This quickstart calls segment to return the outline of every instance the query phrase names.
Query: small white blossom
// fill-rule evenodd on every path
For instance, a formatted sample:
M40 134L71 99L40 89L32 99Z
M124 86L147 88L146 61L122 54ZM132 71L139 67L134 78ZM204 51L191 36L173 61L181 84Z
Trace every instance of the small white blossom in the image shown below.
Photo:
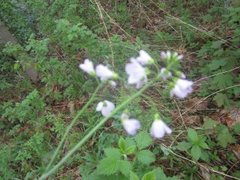
M109 69L108 67L101 64L99 64L98 66L97 64L96 70L96 74L101 80L102 81L106 81L113 78L117 78L117 74Z
M126 64L125 69L125 70L128 75L128 84L136 84L136 88L140 88L147 82L147 78L145 68L136 61L136 59L132 58L130 59L130 63Z
M136 61L143 65L149 64L153 63L153 59L152 58L146 51L142 50L140 50L139 55L136 59Z
M161 68L160 73L160 75L164 81L171 77L172 77L172 73L165 68Z
M129 116L127 114L123 113L121 117L123 126L126 131L129 135L135 135L140 128L141 128L141 124L140 124L139 120L135 119L129 119Z
M156 119L158 120L154 120L154 122L152 124L150 131L151 136L155 138L163 138L166 133L169 134L173 133L172 132L172 130L160 119Z
M193 91L192 87L193 83L192 81L182 79L178 79L176 82L176 83L173 89L171 90L170 95L172 97L174 95L178 97L179 98L184 98Z
M163 50L160 54L162 59L170 59L171 57L171 52L170 51L164 52Z
M111 102L106 100L102 102L100 102L98 103L96 109L96 111L101 111L101 112L104 117L106 117L115 109L115 105Z
M95 70L94 69L93 62L88 59L85 59L84 63L80 64L79 67L81 69L87 73L91 75L95 75Z
M186 79L186 75L183 73L181 73L180 76L180 78L185 79Z
M111 80L110 82L109 80L110 85L114 88L118 85L117 84L116 82Z
M167 52L162 51L160 54L162 59L168 59L168 60L172 58L170 57L177 58L175 59L179 60L183 59L183 55L178 55L178 53L176 52L172 53L169 51L165 51Z

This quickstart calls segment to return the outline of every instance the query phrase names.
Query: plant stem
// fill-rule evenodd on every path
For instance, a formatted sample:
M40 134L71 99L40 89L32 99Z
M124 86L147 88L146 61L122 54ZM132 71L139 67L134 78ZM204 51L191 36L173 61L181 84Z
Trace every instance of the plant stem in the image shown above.
M98 129L112 116L137 97L143 93L146 89L152 85L154 81L147 83L141 90L140 90L131 96L125 101L114 109L110 115L104 118L93 128L92 129L87 135L83 137L83 139L72 148L57 164L51 169L46 173L42 175L39 179L39 180L43 180L45 179L56 171L61 165L65 163L67 159L83 145Z
M88 107L92 102L96 96L97 93L102 86L102 84L99 84L98 87L97 87L89 100L77 114L74 118L70 124L67 128L61 140L50 161L47 166L46 170L44 171L48 171L52 164L56 158L56 157L60 150L65 140L71 129L75 123L82 114Z

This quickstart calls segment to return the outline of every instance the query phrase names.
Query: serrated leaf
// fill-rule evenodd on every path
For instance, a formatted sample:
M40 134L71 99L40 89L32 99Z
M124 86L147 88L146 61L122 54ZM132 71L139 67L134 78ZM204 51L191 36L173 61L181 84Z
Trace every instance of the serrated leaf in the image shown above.
M199 146L204 149L209 149L208 145L203 141L200 141Z
M118 142L118 145L121 151L124 152L126 148L126 141L121 137Z
M100 161L97 167L97 170L98 174L103 175L110 175L116 173L118 170L118 159L114 159L114 158L107 157Z
M216 127L218 124L218 122L208 118L204 123L203 126L204 129L212 129L216 128Z
M224 148L226 148L228 144L233 143L236 141L235 139L230 133L227 127L222 125L219 129L218 132L217 141L218 139L218 144Z
M229 86L233 85L233 76L230 74L222 74L215 76L212 81L213 81L213 82L216 86L218 89L223 89Z
M201 155L201 148L199 146L195 145L191 148L191 154L192 156L196 161L199 160L199 159Z
M147 150L144 150L140 151L138 154L137 152L137 157L138 161L144 164L148 165L153 162L155 161L155 156L151 151Z
M140 149L140 150L145 148L151 145L153 141L149 134L149 133L144 132L140 132L135 138L137 145L138 149Z
M147 173L142 177L142 180L156 180L156 175L155 171L151 171Z
M234 125L233 128L233 129L236 134L240 134L240 123L238 123Z
M133 172L131 170L130 175L130 180L139 180L138 176Z
M188 142L183 141L183 142L178 143L177 147L176 148L181 151L186 151L191 148L192 144Z
M124 160L120 160L118 165L120 166L118 168L120 172L126 176L128 176L132 168L131 164L130 163L130 162Z
M132 154L136 151L136 147L137 146L133 145L129 147L128 147L124 153L128 155Z
M215 70L223 66L227 63L227 61L223 59L218 59L220 60L212 60L210 64L208 66L211 71Z
M230 104L228 97L224 94L220 93L217 93L217 95L215 95L213 99L217 104L219 107L224 106L229 106Z
M119 150L120 149L114 148L106 148L105 150L104 148L105 155L108 157L116 159L120 159L122 155Z
M155 169L156 179L159 180L178 180L179 178L175 176L171 177L167 177L164 172L161 168L157 168Z
M194 129L188 128L187 132L188 130L188 138L193 142L198 142L199 140L198 134L197 133Z

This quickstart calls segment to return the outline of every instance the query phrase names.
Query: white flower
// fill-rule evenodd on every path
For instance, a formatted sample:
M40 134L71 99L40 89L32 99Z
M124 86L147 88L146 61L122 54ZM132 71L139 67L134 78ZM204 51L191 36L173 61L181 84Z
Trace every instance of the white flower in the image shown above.
M153 136L155 138L163 138L165 134L165 133L170 134L172 133L172 130L160 119L156 119L158 120L154 120L154 122L152 124L150 131L151 136Z
M113 78L117 78L117 74L109 69L109 68L101 64L99 65L97 65L96 70L96 74L101 80L102 81L107 81L109 79Z
M180 76L180 78L185 79L186 79L186 75L183 73L181 73Z
M109 80L109 82L112 87L113 88L114 88L118 85L117 84L116 82L111 80L110 82Z
M192 81L182 79L178 79L176 82L175 87L171 90L170 95L172 97L174 95L180 98L184 98L193 91L192 87L193 83Z
M167 52L162 51L160 54L162 59L168 59L168 60L172 58L170 57L177 58L175 59L179 60L183 59L183 55L178 55L178 53L176 52L172 53L169 51L165 51Z
M172 73L165 68L161 68L160 73L160 75L164 81L171 77L172 77Z
M152 58L146 51L142 50L140 50L139 55L136 59L137 61L138 62L143 65L149 64L153 63L153 59Z
M160 54L162 59L170 59L171 57L171 52L170 51L164 52L163 50Z
M147 82L147 78L145 70L145 68L140 65L136 60L137 59L131 58L130 60L131 62L127 64L126 63L125 70L128 75L128 84L136 84L136 88L140 88L141 87Z
M79 65L79 68L86 72L87 73L91 75L95 75L95 70L94 69L93 62L88 59L85 59L84 63Z
M123 113L121 117L123 126L126 131L129 135L135 135L140 128L141 128L141 124L140 123L137 119L128 119L129 117L127 114Z
M115 105L111 102L106 100L102 102L100 102L98 103L96 109L96 111L101 111L101 112L104 117L106 117L115 109Z

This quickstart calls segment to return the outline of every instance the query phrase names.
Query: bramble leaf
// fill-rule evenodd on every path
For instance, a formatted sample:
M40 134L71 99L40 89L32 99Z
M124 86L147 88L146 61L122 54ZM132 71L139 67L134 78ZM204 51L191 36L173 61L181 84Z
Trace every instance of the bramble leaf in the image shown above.
M144 150L140 151L138 154L137 152L137 157L138 161L140 161L142 163L147 165L155 161L155 156L151 151L147 150Z
M138 149L140 149L140 150L145 148L151 145L153 141L152 140L152 139L148 133L144 132L140 132L135 138L137 145Z

